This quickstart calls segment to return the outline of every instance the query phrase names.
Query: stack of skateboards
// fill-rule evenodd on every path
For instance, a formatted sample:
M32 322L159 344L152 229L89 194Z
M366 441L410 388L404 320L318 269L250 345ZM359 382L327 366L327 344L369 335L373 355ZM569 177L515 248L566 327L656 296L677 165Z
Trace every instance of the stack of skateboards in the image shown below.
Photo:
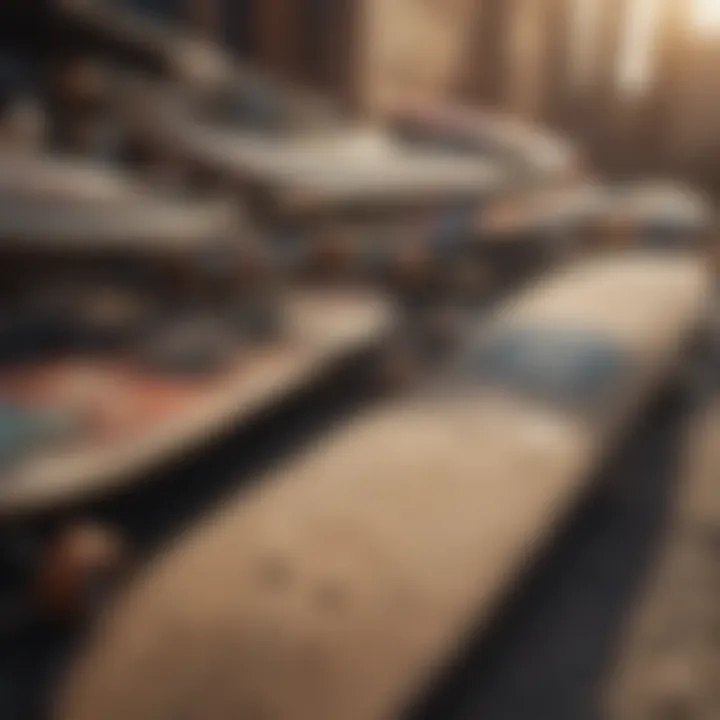
M83 65L70 64L75 71L30 104L35 111L46 101L41 133L30 132L28 115L10 110L5 118L0 191L0 394L3 410L0 445L0 531L15 539L30 521L109 494L233 428L248 426L267 411L318 382L341 365L380 346L394 327L392 307L378 294L351 288L301 288L289 282L264 241L247 221L236 198L197 192L185 184L164 182L129 163L122 169L114 152L118 142L82 144L87 132L73 132L78 125L94 131L107 109L98 100L107 88ZM92 571L118 560L114 542L82 534L65 549L67 572L81 583L93 583ZM55 540L33 555L42 568L57 546ZM55 538L63 546L68 528ZM108 129L123 132L119 121ZM53 113L58 106L74 113Z
M268 407L325 377L345 359L410 338L410 354L442 344L435 368L413 392L371 410L208 520L157 562L121 602L63 693L61 718L177 718L294 718L371 720L393 716L412 701L475 623L484 622L529 557L581 494L592 470L681 361L691 337L703 328L710 283L700 252L711 224L704 202L667 182L612 187L591 176L572 147L548 134L504 118L447 107L397 107L384 124L350 121L323 103L255 76L214 48L100 2L68 2L51 11L86 40L83 53L53 64L49 89L5 112L0 194L0 527L16 532L29 519L110 494L229 429L252 424ZM96 529L63 533L42 552L37 586L55 608L75 612L122 560L121 541ZM401 379L410 359L387 351L383 368ZM486 301L518 291L495 311Z
M675 257L648 251L630 258L614 257L582 263L534 286L475 326L456 362L420 393L369 409L250 490L242 493L168 548L113 606L71 672L58 700L57 717L69 720L88 718L170 720L181 710L186 718L351 718L361 720L399 717L458 653L465 638L489 622L505 592L584 493L593 470L681 361L685 347L702 324L711 280L695 256Z

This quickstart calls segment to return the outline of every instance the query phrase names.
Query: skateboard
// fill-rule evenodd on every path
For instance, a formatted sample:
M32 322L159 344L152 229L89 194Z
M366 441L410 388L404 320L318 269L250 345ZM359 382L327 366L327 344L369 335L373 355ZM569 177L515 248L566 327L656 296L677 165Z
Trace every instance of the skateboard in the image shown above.
M502 153L476 152L468 157L428 143L409 142L402 132L394 132L378 127L336 123L319 131L297 131L268 136L238 125L199 122L187 114L164 111L156 98L154 128L163 127L165 139L201 175L228 191L243 192L270 237L277 236L283 251L293 253L310 275L336 281L370 280L396 292L435 297L485 299L562 260L577 236L588 227L597 225L606 203L604 188L598 183L570 173L560 181L552 172L525 177L517 173L512 159Z
M313 293L305 291L288 298L287 327L276 341L255 347L238 345L220 370L173 373L131 357L112 358L78 354L29 362L0 369L0 393L3 397L7 435L0 493L0 515L7 517L13 514L51 510L58 505L106 493L111 487L131 481L148 468L220 432L225 427L253 417L262 409L322 374L344 358L361 353L389 331L390 315L386 306L377 299L355 293ZM17 432L27 437L31 447L13 440L13 418L17 418ZM38 427L24 428L35 420ZM62 417L68 422L57 426Z
M716 221L711 202L697 190L687 185L665 180L648 180L613 186L604 226L604 237L599 239L607 246L628 245L645 245L659 250L687 247L696 247L708 253L711 260L716 260L717 252L714 247L712 233Z
M36 153L17 155L8 153L3 155L0 170L0 197L9 205L27 198L50 201L101 202L126 199L137 200L150 190L129 174L105 164L57 155Z
M384 132L370 128L343 126L321 132L293 132L270 138L251 130L229 129L176 116L164 126L167 141L192 169L189 174L212 178L210 186L244 199L256 226L262 228L272 253L298 277L326 284L356 284L379 288L396 296L406 308L433 308L440 304L454 304L455 296L475 302L486 299L484 268L477 270L463 246L468 240L464 233L479 203L504 188L503 170L490 162L467 161L447 154L409 150Z
M583 179L587 174L581 152L568 141L546 129L516 117L489 110L458 106L416 102L411 104L399 103L388 111L388 122L400 135L415 143L437 147L463 154L494 158L513 168L519 179L524 177L528 183L565 184Z
M322 379L351 359L382 345L390 331L392 317L388 307L375 298L351 293L304 293L285 299L288 304L283 333L273 340L252 345L237 342L236 336L221 335L221 363L214 355L213 338L202 334L191 339L189 348L171 346L153 350L157 357L102 353L94 350L21 362L0 370L0 437L0 536L9 528L13 533L28 520L65 513L73 507L111 495L150 476L150 472L208 444L230 430L250 426L262 414ZM72 588L73 602L58 608L49 603L48 610L79 614L91 611L94 598L84 595L87 585L94 582L98 562L108 572L107 557L99 552L90 566L84 567L82 557L64 557L65 572L78 576ZM52 554L74 528L61 526L38 555L40 561ZM160 334L151 341L155 346L166 341ZM118 542L112 541L113 563ZM39 583L47 581L40 569ZM56 572L51 562L45 570Z
M493 248L521 249L526 255L532 248L544 250L547 258L554 258L554 263L583 254L588 255L643 247L667 251L687 249L701 251L712 261L717 256L712 237L714 217L710 204L695 189L666 181L639 181L623 184L609 184L588 179L568 186L553 186L524 191L492 202L476 220L475 236L482 238L477 247L487 253Z
M64 313L63 326L85 314L89 306L146 305L148 315L156 314L164 306L193 306L218 313L223 306L239 315L242 305L253 311L253 303L264 294L269 301L273 293L267 291L280 285L280 274L243 218L237 203L214 199L201 199L160 191L106 165L64 158L39 156L7 157L0 175L0 228L4 309L5 315L29 317L44 304L59 321L58 312ZM109 300L114 291L118 299Z
M381 296L365 292L289 289L241 224L235 204L158 195L108 170L69 161L32 159L18 163L18 176L2 176L0 195L0 254L3 282L0 317L0 536L22 535L17 526L32 526L36 518L56 514L146 477L151 470L207 442L227 428L250 425L262 413L325 376L347 360L381 345L394 323L394 312ZM120 559L118 538L104 539L96 527L87 541L82 534L61 552L67 573L78 576L67 588L79 595L94 566L83 569L82 564ZM40 554L40 558L57 551L54 537ZM54 573L56 565L48 560L47 572ZM65 528L61 528L58 543L65 542Z
M380 215L387 207L390 211L450 199L470 199L492 191L503 182L502 169L492 162L480 163L435 152L411 151L379 129L338 125L333 131L288 133L280 137L264 137L258 133L228 130L207 123L177 122L173 139L192 160L249 187L263 190L276 207L276 212L297 217L321 215L339 211L368 213L374 209Z
M246 132L226 130L196 123L177 124L175 137L181 153L200 166L205 173L214 173L222 187L236 187L249 197L258 221L280 252L294 256L305 274L338 282L361 281L380 284L401 297L477 302L493 297L524 278L558 262L573 238L573 231L594 216L602 192L588 183L574 187L531 190L511 182L504 166L491 159L468 159L409 146L380 129L344 126L320 134L296 133L270 139Z
M475 330L467 348L423 392L370 409L210 517L166 550L108 612L73 668L58 698L56 717L62 720L135 719L260 717L365 720L398 716L455 654L472 629L487 624L502 597L586 489L590 473L680 362L689 338L704 322L711 280L696 257L639 252L633 257L586 260L534 285L486 318Z
M258 76L233 64L215 46L198 42L109 3L59 2L56 12L100 40L108 55L127 58L129 50L135 51L135 67L149 69L142 56L181 87L180 93L171 92L170 110L159 100L165 93L152 84L121 105L137 116L124 123L140 155L155 155L150 165L172 166L169 174L185 175L230 191L240 189L273 235L302 237L300 242L282 243L282 250L301 260L308 275L344 282L367 277L409 297L412 305L430 298L488 299L506 284L505 273L526 277L528 267L535 271L554 261L557 242L548 239L544 228L533 228L514 242L486 248L478 240L483 214L493 207L497 196L526 185L514 168L523 152L533 157L559 156L569 165L570 148L557 139L501 118L488 122L505 153L473 153L471 160L422 142L408 145L392 133L349 127L336 114L312 111L319 104L288 87L270 86ZM65 96L83 99L96 84L93 73L81 63L59 78ZM214 100L200 99L189 88L213 88ZM554 181L553 168L533 179L528 185ZM449 130L460 138L468 128L449 123ZM190 68L196 68L203 80L188 78Z

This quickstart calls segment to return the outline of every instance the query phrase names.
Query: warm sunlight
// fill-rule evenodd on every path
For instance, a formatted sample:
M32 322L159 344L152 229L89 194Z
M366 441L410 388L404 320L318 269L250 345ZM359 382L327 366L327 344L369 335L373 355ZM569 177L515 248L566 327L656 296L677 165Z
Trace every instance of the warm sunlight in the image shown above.
M573 31L570 36L572 62L570 64L570 72L571 82L576 86L582 87L592 82L598 51L596 30L601 9L600 0L576 0L574 6Z
M693 0L691 15L691 21L695 30L700 33L707 34L720 34L720 0Z
M654 43L660 6L658 0L633 0L628 7L623 37L618 58L618 81L621 88L630 93L642 93L647 87L652 74L654 55Z

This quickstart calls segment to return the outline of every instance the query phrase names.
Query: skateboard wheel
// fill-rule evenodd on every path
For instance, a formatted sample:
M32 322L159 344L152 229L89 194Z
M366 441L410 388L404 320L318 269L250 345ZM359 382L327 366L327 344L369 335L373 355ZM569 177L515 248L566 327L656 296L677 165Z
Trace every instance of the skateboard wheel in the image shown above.
M53 619L79 619L88 616L98 609L120 582L128 563L128 550L123 540L115 531L98 525L86 524L69 528L60 533L44 554L42 559L37 582L37 601L43 616Z

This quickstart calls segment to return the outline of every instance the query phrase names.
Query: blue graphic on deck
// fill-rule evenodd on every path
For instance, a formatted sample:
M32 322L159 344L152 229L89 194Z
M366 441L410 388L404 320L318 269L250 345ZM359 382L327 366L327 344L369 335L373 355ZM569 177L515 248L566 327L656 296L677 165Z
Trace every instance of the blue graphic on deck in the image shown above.
M472 370L484 383L501 387L561 404L582 405L604 399L615 394L629 373L631 364L623 349L603 336L581 330L558 328L522 328L504 332L485 343L472 355Z

